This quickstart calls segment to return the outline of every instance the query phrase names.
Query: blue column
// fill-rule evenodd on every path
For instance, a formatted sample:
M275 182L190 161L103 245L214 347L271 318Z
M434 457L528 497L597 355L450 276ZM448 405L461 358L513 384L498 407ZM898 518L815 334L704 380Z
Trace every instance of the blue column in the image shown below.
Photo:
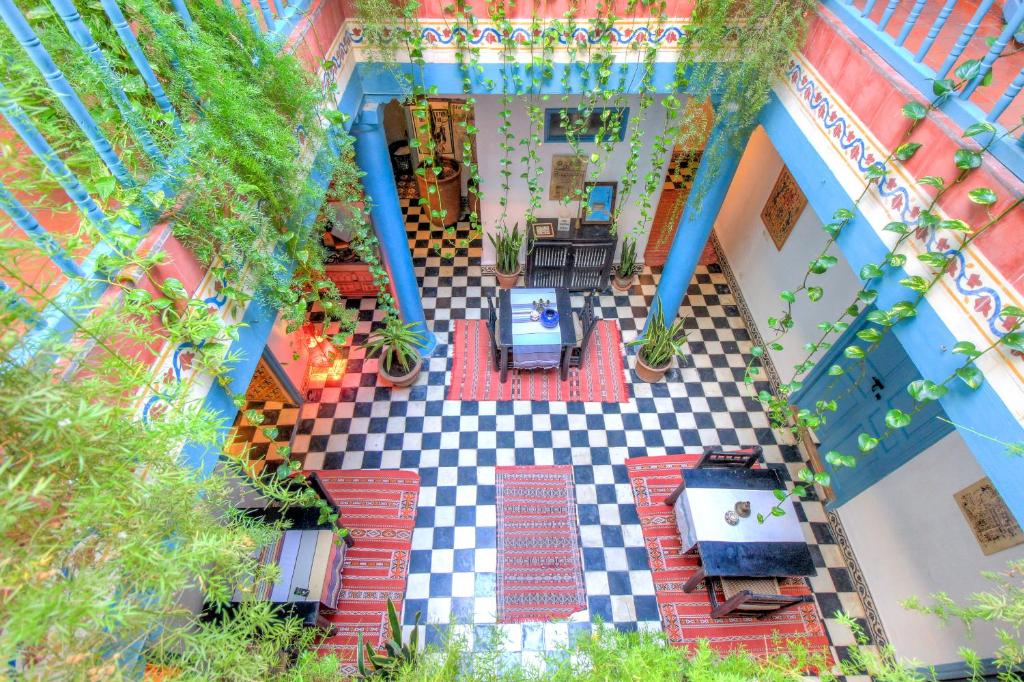
M356 140L354 146L357 164L366 174L363 180L364 189L371 206L371 217L393 288L401 317L405 323L415 323L426 339L420 353L427 358L437 345L437 338L427 327L408 242L404 217L401 209L382 122L382 112L378 103L365 104L350 131Z
M712 130L697 170L685 208L680 218L655 296L655 301L660 300L666 324L670 324L677 315L701 255L705 247L729 187L734 177L743 151L746 145L746 136L737 146L730 142L728 134L719 120ZM656 306L652 304L652 309L648 316L648 323Z

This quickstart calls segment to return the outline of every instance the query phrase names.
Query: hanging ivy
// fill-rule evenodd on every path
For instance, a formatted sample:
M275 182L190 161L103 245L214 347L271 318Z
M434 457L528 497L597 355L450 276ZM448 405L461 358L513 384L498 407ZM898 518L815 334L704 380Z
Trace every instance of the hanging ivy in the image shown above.
M957 218L943 218L937 204L948 191L966 181L982 164L991 147L1006 136L1011 139L1024 126L1024 122L1001 135L986 121L963 130L964 141L984 137L989 141L977 147L965 146L955 151L953 160L958 174L950 181L929 174L917 182L935 190L927 206L920 211L916 228L897 220L883 227L897 239L879 262L865 264L857 274L864 284L837 318L819 323L821 337L804 345L806 356L794 368L791 378L773 391L761 391L759 397L768 410L774 426L795 430L820 428L867 376L867 359L898 324L914 317L929 293L977 238L988 232L1024 204L1024 197L1014 199L998 211L989 210L988 220L976 228ZM925 105L912 100L901 109L908 126L900 144L865 173L863 188L851 208L840 209L823 229L829 235L820 253L810 261L799 285L778 295L785 307L778 316L768 318L768 326L775 334L765 345L754 348L744 381L750 385L754 381L767 350L783 351L785 338L796 325L792 311L799 295L814 303L822 299L826 290L816 280L839 262L830 252L845 229L855 220L858 205L874 191L883 188L896 164L911 160L923 146L911 138L921 123L947 99L979 75L980 61L968 60L957 68L954 78L935 82L933 99ZM1024 352L1024 310L1008 304L1001 311L1001 317L1010 322L1005 333L981 349L970 341L957 341L951 351L963 357L961 364L942 378L916 380L905 388L915 404L909 412L895 408L888 410L876 436L867 429L858 435L857 453L829 451L823 457L832 467L856 467L859 457L874 450L885 438L906 427L931 402L945 397L956 384L976 391L985 379L976 362L1001 347ZM865 325L842 351L844 357L856 362L852 370L835 363L825 373L831 378L823 396L811 407L797 408L790 400L803 386L803 378L817 366L816 356L832 347L830 339L840 337L860 315L878 302L878 280L897 273L909 262L903 247L917 231L946 231L955 245L916 255L917 260L932 272L930 276L912 275L899 278L898 285L908 296L887 307L867 310ZM1000 201L992 189L981 186L968 190L968 196L975 205L991 207ZM829 485L830 475L805 468L799 474L803 481ZM835 388L843 377L849 379L849 386L837 396Z

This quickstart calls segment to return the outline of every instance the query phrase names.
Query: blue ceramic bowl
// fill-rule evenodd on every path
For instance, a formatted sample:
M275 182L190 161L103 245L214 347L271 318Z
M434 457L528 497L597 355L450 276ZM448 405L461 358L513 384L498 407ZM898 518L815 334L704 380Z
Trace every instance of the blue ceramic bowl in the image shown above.
M557 310L551 308L547 308L541 313L540 321L543 326L547 328L553 328L557 326L559 322L559 316Z

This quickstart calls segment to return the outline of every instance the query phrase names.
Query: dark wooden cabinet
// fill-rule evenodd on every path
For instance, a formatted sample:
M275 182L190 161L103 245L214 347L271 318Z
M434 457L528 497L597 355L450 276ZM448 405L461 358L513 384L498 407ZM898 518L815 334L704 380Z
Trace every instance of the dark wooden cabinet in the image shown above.
M560 287L573 291L585 291L602 290L607 286L617 241L606 226L581 225L578 220L573 220L571 230L563 234L557 233L552 237L537 237L532 228L529 232L526 269L526 279L528 287Z

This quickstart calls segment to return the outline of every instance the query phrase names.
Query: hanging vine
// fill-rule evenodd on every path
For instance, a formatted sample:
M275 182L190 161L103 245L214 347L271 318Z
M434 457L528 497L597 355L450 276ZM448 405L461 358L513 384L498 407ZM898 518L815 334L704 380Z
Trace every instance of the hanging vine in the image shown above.
M975 229L959 218L943 218L937 209L940 199L981 167L988 150L1005 136L1014 136L1023 123L1001 135L987 122L978 123L963 131L964 140L987 136L989 141L975 149L963 146L953 154L957 175L950 183L938 176L924 176L918 183L936 190L919 216L916 229L899 220L887 224L884 229L897 237L881 261L863 266L858 274L864 284L838 318L818 323L822 337L803 346L808 355L795 366L791 380L778 386L775 393L761 390L759 397L768 410L774 426L795 430L820 427L866 376L867 359L899 322L914 318L929 292L947 275L949 266L957 262L974 241L1024 204L1024 197L1010 202ZM886 158L872 166L865 175L866 183L850 209L839 209L824 229L829 236L820 252L809 264L798 287L779 293L784 306L779 316L769 318L768 325L775 333L764 347L755 347L744 380L752 384L767 349L779 352L785 348L782 341L796 325L792 309L800 293L815 303L824 297L824 288L812 282L814 277L824 274L839 262L830 252L841 234L856 217L857 208L873 188L883 188L896 162L907 162L916 155L923 144L911 140L916 129L941 103L979 76L981 62L969 59L958 67L953 78L934 82L934 97L927 105L912 101L903 106L903 115L910 121L901 142ZM825 461L833 467L854 467L859 456L873 451L883 439L910 425L927 404L946 396L956 382L974 391L985 381L976 361L1002 346L1015 351L1024 350L1024 309L1005 305L1000 316L1017 320L1007 327L1007 332L980 350L973 342L958 341L951 350L964 358L961 364L943 378L916 380L905 388L915 404L909 412L896 408L889 409L884 418L884 428L877 437L865 430L858 435L858 455L833 451L824 454ZM916 259L932 272L930 276L912 275L899 278L898 286L912 295L884 309L871 309L864 316L868 325L856 332L856 340L843 348L843 357L856 361L854 372L835 363L825 373L832 378L823 395L812 407L796 408L790 398L803 387L802 377L816 367L815 355L832 347L829 337L842 335L859 315L877 302L879 291L874 283L906 266L909 258L900 250L916 232L932 233L941 230L960 237L956 245L919 254ZM974 187L966 193L974 204L991 208L1000 198L989 187ZM802 481L828 485L831 477L825 472L815 473L806 468L800 471ZM833 393L839 379L848 377L851 383L839 396ZM804 494L800 489L787 495Z

